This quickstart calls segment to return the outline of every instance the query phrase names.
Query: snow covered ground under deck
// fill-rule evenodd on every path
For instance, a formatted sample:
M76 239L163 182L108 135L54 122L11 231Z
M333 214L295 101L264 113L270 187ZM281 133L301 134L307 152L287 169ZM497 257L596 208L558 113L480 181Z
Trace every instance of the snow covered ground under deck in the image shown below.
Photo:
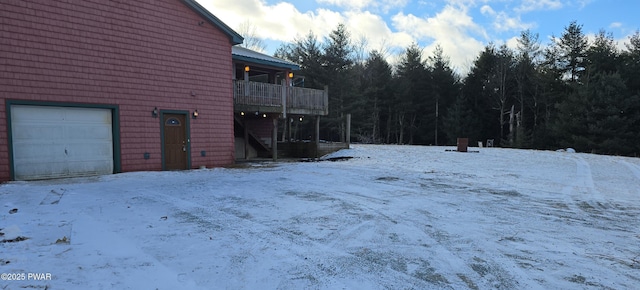
M0 289L239 289L509 289L594 288L631 289L640 285L640 159L573 153L482 148L479 153L446 152L444 147L352 145L352 149L340 151L332 156L352 156L349 160L330 162L261 163L238 168L197 170L181 172L139 172L97 177L35 182L12 182L0 185L0 271L21 279L20 273L50 273L50 279L0 280Z

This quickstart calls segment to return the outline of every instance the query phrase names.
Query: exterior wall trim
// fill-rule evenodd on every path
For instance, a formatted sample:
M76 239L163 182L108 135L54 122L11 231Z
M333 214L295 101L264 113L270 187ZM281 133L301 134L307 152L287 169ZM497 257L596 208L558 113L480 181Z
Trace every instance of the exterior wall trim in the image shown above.
M11 105L18 105L44 106L57 107L89 108L106 109L111 110L112 118L113 157L114 166L113 173L121 173L120 133L119 108L117 105L101 104L90 104L80 103L60 102L42 101L20 100L15 100L7 99L5 103L6 107L7 128L7 138L8 146L10 179L15 181L13 148L11 116Z
M187 144L187 168L191 169L191 163L192 158L191 151L191 140L190 117L190 112L182 110L160 110L159 116L160 126L160 135L161 155L162 171L166 171L165 149L164 134L164 115L169 114L184 115L186 124L185 125L185 133L188 141Z

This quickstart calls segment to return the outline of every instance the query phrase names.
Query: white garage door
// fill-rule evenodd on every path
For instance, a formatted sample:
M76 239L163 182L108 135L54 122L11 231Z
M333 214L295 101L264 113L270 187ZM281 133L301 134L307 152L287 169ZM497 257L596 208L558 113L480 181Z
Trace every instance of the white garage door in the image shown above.
M108 174L113 173L113 153L112 114L110 109L59 107L43 106L11 105L11 130L13 146L13 169L15 180L28 180Z

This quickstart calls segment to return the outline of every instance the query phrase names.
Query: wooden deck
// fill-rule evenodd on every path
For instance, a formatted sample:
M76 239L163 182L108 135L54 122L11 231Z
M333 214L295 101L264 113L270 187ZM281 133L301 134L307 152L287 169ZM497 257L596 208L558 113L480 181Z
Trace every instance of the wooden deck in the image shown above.
M255 82L240 80L234 80L234 110L237 112L246 112L275 113L299 115L328 115L328 89L321 90L280 85L267 83Z

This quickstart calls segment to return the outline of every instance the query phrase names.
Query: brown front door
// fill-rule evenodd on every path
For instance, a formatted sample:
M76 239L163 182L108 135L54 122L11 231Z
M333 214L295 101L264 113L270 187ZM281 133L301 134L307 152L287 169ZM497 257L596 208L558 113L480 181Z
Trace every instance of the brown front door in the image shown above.
M189 141L186 132L186 116L181 114L163 114L164 156L165 170L181 170L188 169L188 146Z

